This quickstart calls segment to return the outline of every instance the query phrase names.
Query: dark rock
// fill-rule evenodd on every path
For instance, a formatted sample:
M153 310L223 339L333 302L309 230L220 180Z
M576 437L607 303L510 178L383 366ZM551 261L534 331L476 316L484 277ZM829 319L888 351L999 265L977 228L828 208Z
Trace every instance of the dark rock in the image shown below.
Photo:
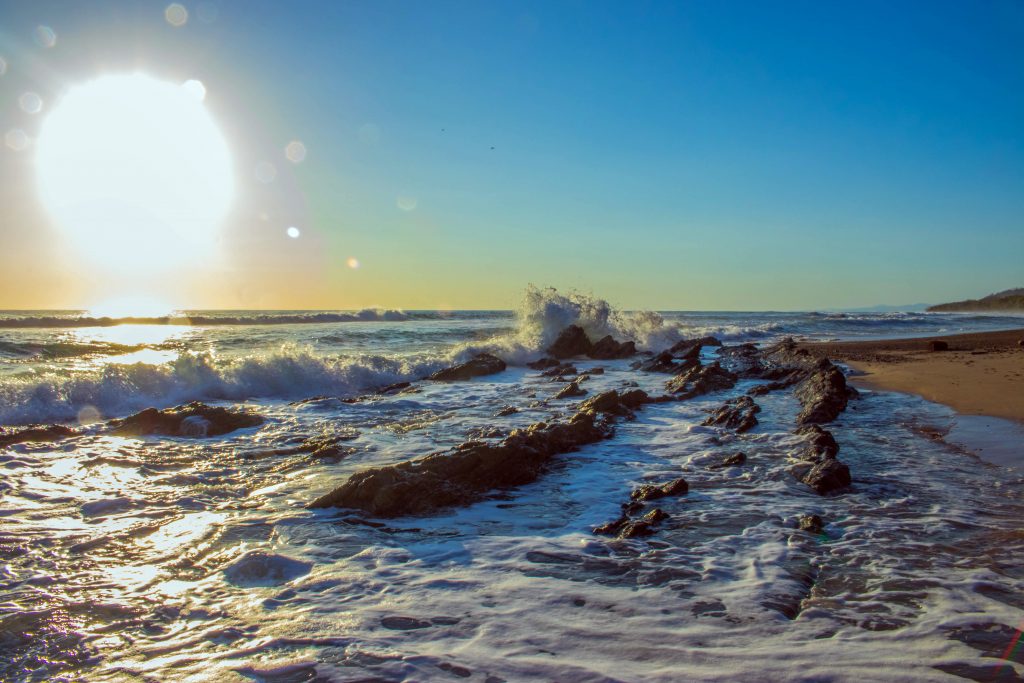
M564 364L561 363L549 368L541 373L542 376L555 377L561 377L578 374L577 368L571 364L566 363Z
M736 453L725 458L725 459L718 463L708 466L707 469L712 470L723 469L735 466L741 466L745 464L747 459L745 453L741 452Z
M634 410L649 402L650 398L643 390L637 389L620 392L616 390L605 391L590 398L580 404L578 411L592 411L596 413L603 413L630 418L634 417Z
M257 426L263 423L263 417L247 411L211 406L198 402L193 402L182 406L161 410L149 408L128 417L111 421L108 426L109 433L125 436L155 435L193 437L208 437L217 436L240 429Z
M618 538L622 539L626 539L649 536L654 533L653 526L669 517L670 516L659 508L655 508L649 512L641 519L628 521L622 525L618 533Z
M639 363L633 363L633 368L645 372L653 372L673 374L680 374L690 370L700 365L699 358L688 358L679 363L677 363L671 353L665 351Z
M666 384L666 389L681 399L685 399L711 392L730 388L736 384L738 376L721 367L720 363L716 362L707 366L696 366L681 374L669 380Z
M804 459L816 461L826 458L835 458L840 448L832 433L815 424L810 424L798 428L794 433L807 436L807 450Z
M576 325L570 325L561 332L556 340L546 352L558 359L565 359L588 354L592 348L592 343L582 328Z
M801 480L817 492L823 495L851 485L851 480L849 469L847 465L834 458L825 458L802 476Z
M553 367L558 367L562 362L552 357L545 357L535 361L527 363L527 367L537 370L544 370Z
M0 448L20 443L35 442L51 442L62 439L76 436L78 432L72 428L61 425L51 425L47 426L33 425L22 429L6 430L0 427Z
M407 392L405 391L411 388L411 382L399 382L388 385L377 390L375 393L381 395L388 395Z
M798 424L823 423L831 422L847 407L849 393L845 377L841 370L826 359L821 359L811 374L799 384L795 392L803 407L798 417Z
M688 482L683 478L679 478L660 485L644 485L633 491L630 496L631 500L639 502L645 502L671 496L682 495L688 493Z
M620 343L613 339L612 335L607 335L594 344L587 354L590 358L604 360L620 359L630 357L637 353L635 343L631 341Z
M515 406L507 405L500 409L495 415L497 417L503 417L511 415L516 413L519 411Z
M578 397L586 395L587 391L581 388L580 387L577 381L573 381L564 387L554 395L553 399L560 399Z
M683 359L698 359L703 345L700 341L694 341L687 340L676 343L669 349L669 353Z
M717 425L732 429L739 433L747 431L754 427L758 422L755 415L762 409L748 396L744 395L727 401L707 418L702 424L706 426Z
M468 380L475 377L495 374L504 371L507 367L504 361L490 354L482 353L464 363L431 374L428 379L438 381L457 381Z
M812 534L820 534L823 532L824 524L822 519L817 515L812 514L801 516L798 521L798 528Z
M613 433L612 424L595 411L582 409L564 423L536 423L525 429L517 429L496 445L469 441L447 452L435 453L419 459L356 472L344 484L311 503L312 508L341 507L358 509L380 517L427 514L442 508L475 502L490 490L522 485L534 481L544 470L554 456L610 437Z
M942 340L930 340L928 343L928 347L929 351L935 352L942 351L947 351L949 347L947 342Z

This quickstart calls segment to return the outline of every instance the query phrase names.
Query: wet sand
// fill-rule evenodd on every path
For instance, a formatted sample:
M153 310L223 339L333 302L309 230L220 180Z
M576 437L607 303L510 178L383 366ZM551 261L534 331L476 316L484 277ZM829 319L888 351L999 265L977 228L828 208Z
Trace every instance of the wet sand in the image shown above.
M917 394L931 401L948 405L963 415L981 415L1015 420L1024 423L1024 350L1018 343L1024 336L1024 328L1007 331L893 340L809 343L802 345L812 353L846 363L859 374L851 378L855 383L869 388ZM944 340L950 348L946 351L929 351L930 340Z

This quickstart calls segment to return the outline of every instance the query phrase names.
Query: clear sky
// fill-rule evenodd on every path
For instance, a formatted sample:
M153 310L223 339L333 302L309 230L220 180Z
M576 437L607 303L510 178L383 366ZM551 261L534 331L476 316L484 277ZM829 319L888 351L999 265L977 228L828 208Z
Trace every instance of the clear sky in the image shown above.
M624 307L671 309L798 309L961 300L1024 283L1024 2L474 2L183 2L188 21L176 27L165 17L166 2L0 2L0 132L24 131L28 145L0 147L0 308L83 307L124 287L159 296L177 306L264 308L512 308L527 282L590 291ZM129 276L89 264L39 198L34 139L67 88L106 74L133 72L179 83L196 78L207 88L205 104L228 142L237 186L231 209L218 229L217 260L172 272ZM295 139L307 149L302 163L288 161L284 148ZM25 111L24 92L39 94L40 112Z

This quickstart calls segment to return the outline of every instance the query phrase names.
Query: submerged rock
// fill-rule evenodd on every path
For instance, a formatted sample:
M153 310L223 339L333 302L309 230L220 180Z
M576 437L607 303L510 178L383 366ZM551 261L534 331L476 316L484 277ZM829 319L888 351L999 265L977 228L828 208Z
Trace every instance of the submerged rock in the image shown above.
M655 524L669 518L669 515L659 508L655 508L639 519L631 519L625 514L618 519L595 528L593 533L603 535L613 535L620 539L628 539L653 535Z
M261 551L253 551L246 554L225 569L224 575L227 581L235 585L243 587L263 587L279 585L308 574L312 568L313 563L293 559L282 555L271 554Z
M470 360L455 366L438 371L428 377L428 379L438 381L464 381L480 376L484 376L503 372L507 367L504 361L490 354L480 353Z
M696 366L685 372L669 380L666 384L666 389L681 399L685 399L715 391L731 388L739 380L737 375L722 368L719 362L706 366Z
M727 401L707 418L702 424L706 426L717 425L732 429L739 433L747 431L754 427L758 423L756 415L762 409L748 396L744 395Z
M812 534L820 534L823 532L824 524L823 520L817 515L812 514L801 516L798 521L798 528Z
M119 436L132 436L155 435L202 438L222 435L236 430L260 425L264 421L262 417L249 411L207 405L199 402L192 402L181 406L160 410L149 408L125 418L114 420L108 423L108 432Z
M495 417L503 417L511 415L519 412L515 406L510 405L506 405L499 410L495 413Z
M741 466L746 463L747 457L744 452L738 452L727 457L720 462L707 466L707 469L714 470L723 469L736 466Z
M311 503L312 508L341 507L357 509L382 517L426 514L445 507L474 503L490 490L527 484L535 480L555 456L610 437L614 433L611 423L593 410L580 410L565 423L536 423L525 429L516 429L498 444L467 442L451 450L388 466L364 470L351 475L345 483Z
M644 485L631 492L630 496L631 500L639 502L645 502L671 496L682 495L688 493L688 482L681 477L664 484L658 485Z
M563 377L578 374L578 370L574 365L567 363L558 363L557 365L550 367L542 372L542 376L553 377Z
M8 430L0 427L0 448L15 444L33 442L50 442L75 436L79 433L70 427L59 425L51 425L47 426L33 425L20 429Z
M591 358L601 360L609 360L627 358L632 356L637 353L636 347L634 341L629 341L620 343L613 339L612 335L607 335L594 344L586 354Z
M570 325L561 332L555 342L548 348L547 353L556 358L563 359L586 355L591 351L593 345L583 329L577 325Z

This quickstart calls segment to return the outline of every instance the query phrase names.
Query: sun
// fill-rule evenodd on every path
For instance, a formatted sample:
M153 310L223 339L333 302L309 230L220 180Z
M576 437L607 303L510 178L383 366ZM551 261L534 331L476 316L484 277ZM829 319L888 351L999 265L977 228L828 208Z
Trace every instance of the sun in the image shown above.
M138 74L105 76L69 89L44 122L37 141L36 165L40 198L79 255L96 266L122 273L172 271L186 264L198 264L208 259L215 248L220 227L234 198L235 186L233 166L227 143L204 104L205 88L198 80L177 84Z

